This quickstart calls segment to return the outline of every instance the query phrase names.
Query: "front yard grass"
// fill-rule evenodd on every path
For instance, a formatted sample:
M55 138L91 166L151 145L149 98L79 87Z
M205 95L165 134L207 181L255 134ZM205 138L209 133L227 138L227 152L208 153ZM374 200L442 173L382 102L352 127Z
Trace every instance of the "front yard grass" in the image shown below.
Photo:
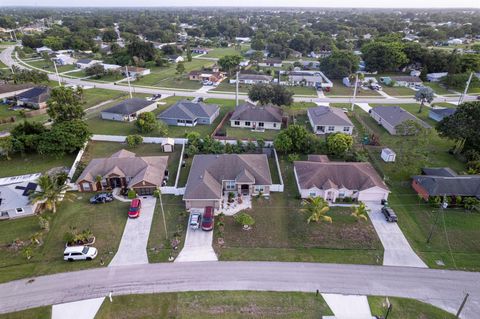
M413 140L409 143L402 144L403 136L391 136L362 110L356 109L357 114L360 118L379 138L382 147L375 147L367 146L371 161L386 179L391 191L389 198L390 205L395 211L399 218L398 224L414 249L429 267L479 271L480 267L480 214L466 211L462 209L449 208L439 217L430 244L425 242L434 224L439 210L421 200L411 187L411 176L420 174L422 167L449 167L459 173L465 171L465 164L448 152L453 145L451 141L440 138L434 128L426 141L419 141ZM397 155L396 163L384 163L380 157L381 148L386 146L395 151ZM428 108L424 108L421 114L415 113L419 105L400 105L423 120L428 113ZM406 157L408 148L415 148L421 155L412 160Z
M226 131L227 138L235 139L250 140L262 139L266 141L270 141L274 140L276 136L282 131L280 130L265 129L263 132L255 131L249 128L236 128L230 126L230 121L227 121L224 126Z
M218 92L236 92L236 85L234 84L230 84L228 78L226 78L217 86L209 91L213 93ZM249 89L252 85L244 84L239 84L239 93L248 93Z
M24 257L21 250L16 251L9 245L16 241L27 242L34 233L41 232L38 222L38 218L34 216L15 220L0 221L0 282L4 282L17 279L54 273L72 271L108 265L115 254L120 241L127 218L128 203L117 201L102 205L93 205L89 203L90 192L84 194L77 194L77 198L72 201L65 201L60 204L56 214L46 213L42 215L50 220L50 232L42 232L43 244L32 249L33 256L29 261ZM90 229L96 238L94 246L100 250L97 258L92 261L83 261L70 263L63 261L63 252L65 245L63 238L65 232L69 231L71 226L80 231Z
M176 257L183 247L189 215L186 211L184 203L181 196L166 195L162 195L162 199L167 227L167 237L165 234L165 229L160 202L158 199L155 209L147 247L147 251L149 262L168 262L169 256ZM178 247L175 251L171 246L171 241L176 237L179 241Z
M325 91L324 92L325 96L329 97L342 96L346 96L350 97L351 96L353 97L354 92L354 88L345 86L340 79L331 79L333 86L330 90L329 92ZM364 90L360 88L357 88L357 96L362 96L381 97L379 93L377 91L373 90Z
M290 319L317 318L333 314L321 296L317 296L313 293L287 292L234 291L209 291L207 292L191 292L135 295L114 297L114 303L105 300L96 317L97 319L118 318L128 319L133 318L219 318L225 319L242 318L286 318Z
M24 62L34 67L38 68L55 73L55 69L54 64L51 60L41 60L37 61L32 61ZM75 69L75 65L57 65L57 69L59 73L70 71Z
M215 233L214 247L220 260L262 260L285 261L329 262L340 263L381 264L383 259L383 247L370 221L364 222L358 222L351 215L351 207L331 207L329 214L333 219L333 223L315 223L307 224L306 220L307 216L300 212L301 205L293 173L293 165L282 157L280 163L286 190L282 193L271 193L269 199L263 198L253 198L253 208L247 211L255 220L255 226L250 231L244 231L240 225L235 224L232 217L225 217L224 246L218 246L218 232Z
M83 101L85 103L81 106L85 109L106 101L119 99L123 97L127 97L129 95L125 92L111 90L95 88L91 89L84 90L84 94Z
M456 317L454 315L441 309L426 303L417 300L404 298L392 297L388 297L389 302L393 306L388 318L393 319L416 319L420 318L425 319L435 319L439 318L446 319L452 319ZM387 311L387 303L385 297L372 296L368 296L368 300L372 315L379 317L381 317L385 315Z
M236 49L236 48L232 46L233 47L223 47L211 48L211 50L206 54L200 57L211 58L220 58L226 55L241 55L242 51L247 49L244 45L240 51Z
M433 89L436 94L440 95L451 94L455 94L455 92L451 91L450 91L443 86L436 82L423 82L423 85L429 87Z
M391 96L410 96L413 98L415 95L415 91L412 89L405 87L393 87L385 86L386 85L382 86L382 90L387 94Z

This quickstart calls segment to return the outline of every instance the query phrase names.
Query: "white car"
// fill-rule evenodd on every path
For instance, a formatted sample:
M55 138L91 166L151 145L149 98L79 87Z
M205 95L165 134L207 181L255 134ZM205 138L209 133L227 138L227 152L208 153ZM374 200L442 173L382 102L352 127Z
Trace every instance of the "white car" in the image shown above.
M87 246L69 246L71 247L66 247L64 251L64 260L67 261L86 260L90 260L94 259L97 255L98 251L96 248Z
M190 228L195 230L199 228L201 223L201 214L199 213L192 213L190 217L190 219L189 224Z

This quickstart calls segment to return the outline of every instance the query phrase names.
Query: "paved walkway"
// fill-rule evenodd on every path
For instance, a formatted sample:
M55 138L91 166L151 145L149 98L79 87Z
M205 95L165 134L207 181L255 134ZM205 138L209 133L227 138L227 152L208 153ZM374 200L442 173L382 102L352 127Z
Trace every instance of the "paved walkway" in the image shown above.
M218 259L212 246L213 236L213 231L204 231L200 229L194 230L188 227L184 246L182 250L175 260L175 262L183 262L206 261L217 261Z
M365 296L352 295L330 294L322 294L322 296L332 311L335 319L373 319L370 309L367 297ZM325 317L322 318L333 318L331 317Z
M373 107L369 107L371 106L367 103L355 103L355 105L356 105L366 112L368 113L371 109Z
M101 296L101 298L90 299L56 305L52 306L52 319L93 319L100 308L105 298Z
M377 90L378 93L382 96L389 99L394 99L396 98L389 95L383 91L381 90Z
M399 227L397 223L390 223L385 220L384 216L381 212L382 205L380 203L366 202L366 205L369 210L369 216L376 231L381 241L384 248L384 254L383 265L392 266L403 266L427 268L427 265L416 255Z

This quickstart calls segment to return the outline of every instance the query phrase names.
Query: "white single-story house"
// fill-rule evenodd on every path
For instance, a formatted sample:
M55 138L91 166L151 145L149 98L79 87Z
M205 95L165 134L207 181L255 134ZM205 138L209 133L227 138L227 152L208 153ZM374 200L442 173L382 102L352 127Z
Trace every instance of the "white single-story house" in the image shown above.
M77 68L82 69L88 68L98 63L102 63L103 62L99 60L85 59L79 59L78 61L77 59L76 66Z
M186 126L193 127L198 124L205 125L211 125L220 114L220 107L215 104L206 104L202 102L194 102L187 100L181 100L171 106L158 115L156 118L164 122L168 125L179 126Z
M172 63L176 63L183 62L184 60L184 58L180 55L171 55L169 56L168 57L168 61Z
M44 46L41 47L37 48L36 47L36 52L40 54L44 52L48 53L49 54L53 52L53 50L48 47Z
M62 66L63 65L71 65L75 64L77 60L69 55L65 54L57 54L56 57L52 58L52 62L53 61L58 65Z
M317 107L307 109L307 115L310 123L315 134L319 134L342 133L351 135L353 132L354 125L342 109L333 107L325 106L319 106Z
M240 73L238 76L238 80L239 84L267 84L271 82L273 78L272 76L260 74L254 74ZM229 83L232 84L236 83L236 78L230 78Z
M106 71L112 70L110 71L120 70L121 68L121 66L120 65L110 64L102 63L101 65L103 66Z
M439 82L441 79L442 78L448 75L448 72L439 72L435 73L428 73L427 76L427 81L432 82Z
M278 107L270 105L262 106L257 106L248 102L235 108L235 110L230 119L231 127L248 128L258 130L270 129L275 130L280 130L283 118L281 109Z
M128 122L136 120L139 114L147 112L151 112L157 108L157 102L153 101L148 101L144 99L138 98L130 98L132 99L127 99L116 105L105 110L101 111L101 118L105 120L124 121Z
M402 108L398 106L378 106L372 108L369 112L371 117L379 124L385 128L391 135L397 135L396 130L396 126L408 120L412 120L416 121L420 124L425 128L429 129L432 127Z
M293 71L288 73L287 72L288 77L288 81L286 84L294 86L302 86L313 87L318 89L322 88L323 89L329 89L333 87L333 83L320 71Z
M446 117L453 115L456 111L456 109L454 108L431 108L429 112L429 118L437 122L439 122L445 118Z
M29 216L33 215L38 212L41 206L41 203L32 203L29 197L30 193L37 191L39 187L36 182L41 175L42 174L29 174L31 175L26 175L10 177L0 178L0 219L11 219Z
M192 53L201 54L209 54L207 53L211 50L210 49L201 47L195 47L197 48L192 48L191 51Z
M387 199L390 191L382 179L369 162L330 162L326 156L322 155L310 155L307 161L294 161L294 175L301 198L320 197L331 203L347 198L349 198L360 201L374 201L379 203L383 200Z
M151 70L147 68L138 67L132 66L127 66L125 71L125 68L122 68L122 73L126 76L134 77L143 76L147 75L151 73ZM128 75L127 73L128 71Z
M259 63L258 65L261 67L282 67L283 64L281 59L269 58L271 59L266 59Z

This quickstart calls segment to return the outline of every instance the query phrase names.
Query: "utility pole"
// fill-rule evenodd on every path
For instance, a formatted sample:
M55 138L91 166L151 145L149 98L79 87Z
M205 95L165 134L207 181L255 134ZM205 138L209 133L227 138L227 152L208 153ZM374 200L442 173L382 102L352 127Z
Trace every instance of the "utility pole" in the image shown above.
M433 235L433 232L435 228L440 215L444 213L444 209L448 207L448 203L446 201L445 196L444 194L440 208L440 211L437 212L437 215L431 229L426 241L427 244L429 244L431 239Z
M53 61L56 74L57 78L58 84L60 87L62 86L59 73L58 72L57 66L55 61Z
M353 97L351 106L351 110L353 113L354 109L354 106L357 92L358 80L358 73L356 73L355 80L355 84Z
M125 73L126 75L129 88L129 92L130 98L134 97L132 95L132 89L130 83L130 77L129 79L130 75L128 70L128 66L125 66L126 73Z
M235 102L235 106L238 107L238 97L239 91L238 93L239 89L239 73L237 70L236 75L236 87Z
M164 209L163 206L162 198L162 194L160 189L158 189L158 193L160 202L160 204L162 212L163 221L165 233L165 237L168 241L168 235L166 222Z
M463 94L461 94L459 99L458 104L462 104L464 100L464 99L467 94L474 72L471 72L469 78L466 83L466 87L465 88Z
M464 307L469 296L469 292L468 294L467 292L458 311L455 318L460 318L460 315Z

